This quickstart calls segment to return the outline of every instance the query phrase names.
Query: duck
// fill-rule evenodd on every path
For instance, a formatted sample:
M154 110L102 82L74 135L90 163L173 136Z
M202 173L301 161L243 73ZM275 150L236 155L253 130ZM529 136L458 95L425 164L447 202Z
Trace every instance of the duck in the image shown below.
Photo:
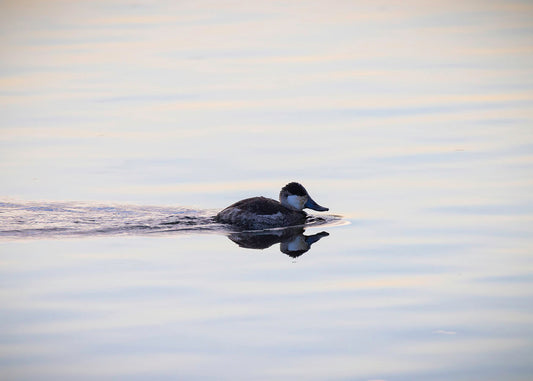
M248 230L255 230L302 225L306 222L307 215L302 209L307 208L318 211L328 211L329 209L318 204L312 199L304 187L299 182L290 182L283 187L279 194L279 201L261 196L244 199L237 202L220 211L215 217L218 222L229 224Z

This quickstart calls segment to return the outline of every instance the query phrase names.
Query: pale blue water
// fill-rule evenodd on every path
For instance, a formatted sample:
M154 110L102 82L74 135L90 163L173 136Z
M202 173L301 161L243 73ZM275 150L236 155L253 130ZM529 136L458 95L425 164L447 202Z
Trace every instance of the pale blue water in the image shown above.
M175 380L530 380L533 373L533 7L528 1L448 2L439 3L342 1L332 2L61 2L0 3L0 378L11 380ZM238 236L210 219L217 211L241 198L261 195L274 198L288 181L300 181L318 203L330 208L323 220L288 235ZM289 250L317 239L304 253Z

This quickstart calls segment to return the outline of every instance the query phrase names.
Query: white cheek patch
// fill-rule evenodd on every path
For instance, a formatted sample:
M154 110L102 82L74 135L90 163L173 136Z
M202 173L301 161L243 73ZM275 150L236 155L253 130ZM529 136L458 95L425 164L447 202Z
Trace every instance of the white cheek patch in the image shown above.
M290 251L298 251L307 250L309 249L309 245L305 242L304 236L303 235L294 239L287 244L287 249Z
M287 201L290 206L297 210L302 210L306 201L306 197L305 196L291 195L287 197Z

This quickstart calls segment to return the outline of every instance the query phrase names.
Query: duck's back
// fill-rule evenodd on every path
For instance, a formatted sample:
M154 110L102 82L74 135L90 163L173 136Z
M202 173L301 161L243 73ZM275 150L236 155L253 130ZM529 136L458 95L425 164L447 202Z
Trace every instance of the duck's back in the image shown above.
M221 222L233 224L246 229L261 229L302 224L305 222L306 213L288 209L275 200L263 197L253 197L236 202L223 210L217 214L217 219Z

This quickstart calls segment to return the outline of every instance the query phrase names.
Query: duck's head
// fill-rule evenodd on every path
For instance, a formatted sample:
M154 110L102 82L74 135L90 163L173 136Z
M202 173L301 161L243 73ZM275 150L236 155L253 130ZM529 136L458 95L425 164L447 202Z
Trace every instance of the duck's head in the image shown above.
M280 192L279 198L282 205L290 209L300 211L305 208L309 208L318 211L328 211L329 209L321 206L314 201L309 195L304 187L300 184L296 182L291 182L282 188Z

